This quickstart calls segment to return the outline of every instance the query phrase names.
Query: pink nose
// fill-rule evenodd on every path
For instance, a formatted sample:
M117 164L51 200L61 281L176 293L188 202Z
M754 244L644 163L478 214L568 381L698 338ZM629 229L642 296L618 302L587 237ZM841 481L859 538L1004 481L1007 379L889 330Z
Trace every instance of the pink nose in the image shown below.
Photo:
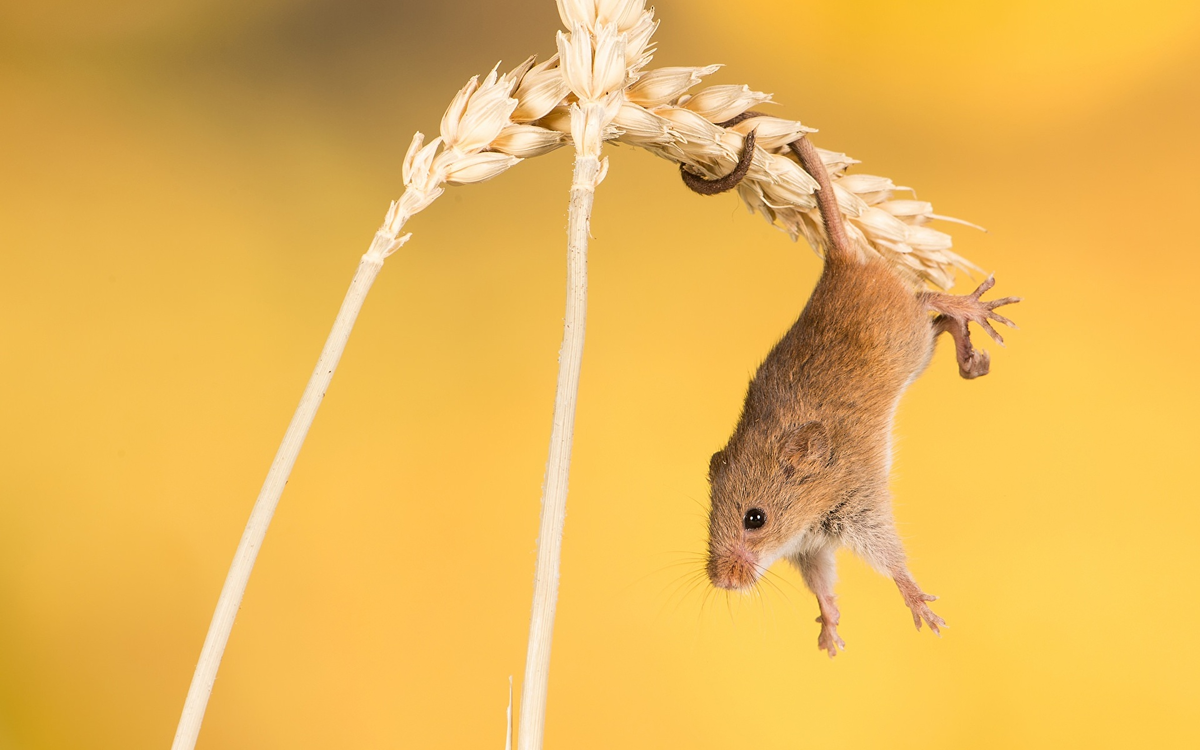
M743 548L730 550L711 551L707 568L708 576L715 587L730 590L748 590L755 584L760 575L754 555Z

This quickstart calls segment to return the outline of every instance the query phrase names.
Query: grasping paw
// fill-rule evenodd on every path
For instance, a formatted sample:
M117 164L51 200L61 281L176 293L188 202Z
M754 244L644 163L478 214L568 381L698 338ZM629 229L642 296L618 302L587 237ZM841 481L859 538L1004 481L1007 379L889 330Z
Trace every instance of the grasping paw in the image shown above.
M912 612L915 626L919 631L923 620L934 633L940 635L940 628L946 627L945 621L930 610L926 602L936 601L938 597L923 592L907 571L901 570L894 575L894 579L905 602Z
M831 623L826 623L824 617L818 616L815 621L822 625L821 632L818 639L818 645L819 649L826 651L831 659L835 657L839 650L845 650L845 644L838 634L836 628L837 622L835 618Z
M970 347L965 355L959 357L959 372L961 377L965 379L973 379L988 374L990 367L990 356L988 352Z
M931 292L925 293L922 298L927 308L938 313L934 321L935 335L945 332L950 333L955 342L960 375L964 378L971 379L987 374L990 364L990 356L985 352L973 348L967 322L974 322L981 327L998 343L1003 344L1003 339L990 323L991 319L1017 329L1016 324L995 312L996 308L1022 301L1017 297L1008 297L990 301L983 301L980 296L994 286L994 276L989 276L971 295L960 296Z
M965 297L958 297L964 301L962 319L974 322L984 329L992 339L1003 345L1003 339L990 323L990 319L1015 329L1019 328L1013 321L995 312L997 308L1022 301L1020 297L1007 297L991 301L985 301L981 299L982 294L991 289L995 285L994 275L989 275L972 294Z
M940 628L946 627L945 621L940 617L931 611L926 602L937 601L937 596L926 594L917 590L915 594L910 594L902 590L907 605L911 610L916 628L920 631L923 620L934 633L940 635Z

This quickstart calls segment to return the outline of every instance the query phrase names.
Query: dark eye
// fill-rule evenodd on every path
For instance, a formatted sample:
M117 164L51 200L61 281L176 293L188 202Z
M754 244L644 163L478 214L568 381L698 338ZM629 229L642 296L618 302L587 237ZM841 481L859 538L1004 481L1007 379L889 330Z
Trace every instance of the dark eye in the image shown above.
M746 529L757 529L762 527L766 521L766 514L760 509L754 508L749 510L745 513L743 522Z

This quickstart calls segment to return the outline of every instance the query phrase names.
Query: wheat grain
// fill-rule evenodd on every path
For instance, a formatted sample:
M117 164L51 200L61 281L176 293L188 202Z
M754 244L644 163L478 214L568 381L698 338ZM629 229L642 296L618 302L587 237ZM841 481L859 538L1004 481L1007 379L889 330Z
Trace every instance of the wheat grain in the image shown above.
M562 101L568 89L555 57L536 67L531 56L513 70L501 75L496 67L481 80L476 75L453 97L440 122L440 135L426 144L422 132L415 133L403 162L402 178L405 189L400 198L392 203L367 255L381 259L391 255L410 238L400 233L409 219L432 204L444 191L445 186L472 184L492 179L526 158L547 153L567 143L563 134L528 123L543 116Z
M531 58L506 75L491 71L482 81L475 77L454 97L443 118L440 137L426 145L418 132L404 164L405 192L375 239L385 257L408 240L399 233L409 218L430 205L446 187L491 179L525 159L545 154L569 143L582 144L595 156L601 142L614 139L647 150L709 180L727 174L737 164L746 134L756 132L756 146L748 172L737 192L748 208L796 239L803 237L820 254L827 243L814 196L817 185L788 151L788 144L814 129L792 120L747 111L772 101L770 95L743 85L711 85L692 95L687 92L722 66L672 67L644 70L654 52L651 38L659 22L638 0L558 0L559 15L568 31L557 32L557 54L536 66ZM894 198L897 192L909 190L879 176L847 172L857 161L842 153L818 149L831 178L851 242L862 252L881 256L912 278L946 289L953 285L956 270L978 271L976 266L953 252L951 236L926 225L935 220L969 223L935 214L929 202Z

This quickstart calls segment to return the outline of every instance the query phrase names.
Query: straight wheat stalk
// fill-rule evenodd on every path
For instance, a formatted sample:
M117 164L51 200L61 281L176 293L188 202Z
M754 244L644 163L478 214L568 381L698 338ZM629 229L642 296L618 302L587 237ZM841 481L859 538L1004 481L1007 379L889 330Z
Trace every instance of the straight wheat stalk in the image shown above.
M617 114L623 90L632 74L649 60L648 40L657 25L641 0L624 0L593 5L590 0L559 0L560 15L569 32L556 35L562 76L576 100L564 112L576 153L569 204L567 298L553 423L543 494L534 591L520 713L518 750L541 750L543 742L549 672L574 425L585 332L589 228L595 190L605 176L608 161L599 159L604 135Z
M588 230L595 189L602 167L596 156L577 152L569 207L567 295L553 422L543 494L535 585L521 704L517 750L535 750L542 746L548 685L548 678L558 586L569 472L586 321Z

